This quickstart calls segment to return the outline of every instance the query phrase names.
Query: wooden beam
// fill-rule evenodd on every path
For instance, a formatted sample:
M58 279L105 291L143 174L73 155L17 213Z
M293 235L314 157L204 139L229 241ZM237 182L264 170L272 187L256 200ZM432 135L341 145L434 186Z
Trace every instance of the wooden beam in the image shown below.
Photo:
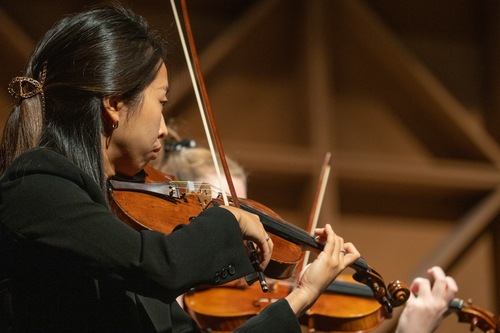
M241 43L245 36L251 32L257 25L261 23L263 19L269 15L279 2L279 0L259 1L253 7L246 11L244 15L223 32L205 49L200 52L200 62L205 79L212 72L239 43ZM182 84L189 81L189 74L187 68L172 78L171 86L176 87L175 96L172 100L174 101L172 108L175 108L175 104L178 104L188 96L193 95L193 90L192 85Z
M436 265L442 267L445 271L448 270L482 233L489 227L490 223L498 217L500 212L500 186L484 199L476 206L471 209L456 225L444 240L432 251L430 256L421 262L410 276L406 277L411 280L418 276L426 276L426 272L428 268Z
M478 190L492 190L500 185L500 179L497 169L488 163L470 163L453 160L425 161L418 163L411 161L403 161L396 159L389 159L375 155L347 155L334 152L332 156L332 172L340 179L349 179L382 184L403 184L409 186L425 186L433 188L465 189ZM226 150L231 156L235 157L244 165L250 169L262 171L296 174L303 173L315 173L326 152L313 152L307 147L268 144L265 148L260 144L248 142L232 141L225 144Z
M489 0L484 1L485 5L484 11L486 16L484 19L486 23L485 38L483 48L485 55L485 61L487 68L484 72L487 87L485 96L486 100L484 114L486 126L495 138L500 142L500 65L499 61L500 57L500 3L496 0Z
M348 28L350 38L354 41L384 68L385 72L396 81L399 86L416 102L423 103L422 112L427 111L428 116L455 131L459 131L463 135L457 136L457 140L467 140L498 167L500 168L500 149L495 141L478 121L470 115L467 111L447 90L424 65L413 56L407 49L366 6L359 1L351 0L338 1L345 18L344 22Z
M500 250L500 218L497 216L491 224L491 228L493 243L492 249L493 253L494 275L493 281L500 281L500 254L499 256ZM500 312L500 288L496 282L494 293L496 301L496 309L492 309L493 312L497 314Z
M489 164L458 162L454 160L445 160L417 163L413 161L402 161L386 159L374 155L370 156L365 155L356 157L340 155L334 155L332 167L335 172L340 178L360 180L377 183L400 184L404 184L410 187L413 185L433 187L433 188L482 189L490 190L496 188L500 183L498 172L494 167Z
M500 64L498 60L500 56L500 3L496 0L488 0L481 3L485 4L483 8L484 21L486 22L484 48L487 69L485 72L487 83L486 100L484 113L485 121L485 125L495 139L500 142ZM492 251L494 268L493 272L494 276L494 281L500 281L500 218L498 217L491 222L491 229L493 241ZM496 300L496 309L491 311L498 314L500 310L500 285L497 283L493 292Z
M14 20L0 7L0 38L4 41L3 46L3 52L13 52L24 61L29 55L32 51L34 47L34 42Z

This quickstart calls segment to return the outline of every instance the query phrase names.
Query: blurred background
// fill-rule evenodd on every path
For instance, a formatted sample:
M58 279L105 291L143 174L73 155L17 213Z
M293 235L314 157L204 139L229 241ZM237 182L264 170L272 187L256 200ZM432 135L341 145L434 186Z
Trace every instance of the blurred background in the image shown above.
M327 151L332 154L331 171L318 224L331 223L337 233L355 244L369 264L383 276L386 283L399 279L410 284L414 277L425 275L427 268L438 264L457 280L460 289L458 296L496 314L500 311L500 293L497 282L500 275L500 144L500 2L496 0L411 1L387 0L210 0L188 2L191 24L214 116L226 154L243 165L249 174L249 197L271 208L291 223L306 229L313 204L321 168ZM80 10L95 2L86 0L16 0L0 0L0 86L0 121L2 129L13 100L6 91L11 77L22 75L24 64L39 37L65 14ZM147 18L163 35L170 45L170 106L166 113L168 121L182 136L195 139L199 146L206 146L206 140L181 48L169 1L147 0L130 0L124 3ZM458 323L456 314L451 314L437 332L468 332L469 324ZM390 332L396 320L387 320L375 332Z

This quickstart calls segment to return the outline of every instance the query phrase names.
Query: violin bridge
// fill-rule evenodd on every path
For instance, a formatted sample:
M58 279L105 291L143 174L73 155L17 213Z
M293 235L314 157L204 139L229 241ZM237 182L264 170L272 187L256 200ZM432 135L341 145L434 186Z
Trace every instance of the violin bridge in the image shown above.
M196 195L201 205L203 210L205 209L211 204L212 200L212 192L211 187L210 185L206 183L202 183L198 189L196 193Z

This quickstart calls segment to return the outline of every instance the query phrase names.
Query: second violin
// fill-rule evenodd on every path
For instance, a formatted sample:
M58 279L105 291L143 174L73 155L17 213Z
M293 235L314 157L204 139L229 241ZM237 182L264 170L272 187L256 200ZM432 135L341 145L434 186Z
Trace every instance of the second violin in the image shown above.
M259 313L266 307L281 298L285 297L291 290L293 284L283 281L271 280L269 284L269 292L264 294L257 284L248 287L244 281L239 281L214 288L199 290L193 290L184 296L184 302L186 310L197 322L199 326L207 331L218 332L230 332L251 317ZM341 275L336 279L314 304L299 320L302 326L312 330L343 332L368 332L376 328L387 318L391 316L379 302L373 298L373 294L368 287L353 280L348 275Z

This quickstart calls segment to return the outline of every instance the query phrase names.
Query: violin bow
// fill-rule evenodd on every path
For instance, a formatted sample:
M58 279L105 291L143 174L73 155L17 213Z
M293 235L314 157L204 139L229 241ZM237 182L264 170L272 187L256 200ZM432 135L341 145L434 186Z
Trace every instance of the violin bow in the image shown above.
M182 47L190 76L198 106L204 130L206 134L207 140L221 188L223 190L221 173L217 159L212 136L216 142L219 155L227 180L230 192L234 200L238 198L234 194L235 191L232 182L222 146L219 138L207 93L198 59L191 28L185 1L181 1L183 17L186 30L186 34L189 45L189 49L185 38L181 22L175 2L175 0L171 0L171 4ZM221 191L225 205L228 205L228 200L225 191ZM191 62L191 57L193 58Z
M181 0L181 4L184 24L186 29L186 34L189 46L189 51L186 43L182 26L175 3L175 0L171 0L171 4L182 47L195 93L200 113L208 143L221 189L224 189L223 183L216 154L213 143L212 136L215 141L221 165L222 165L229 190L234 207L240 208L240 204L235 189L219 135L216 126L203 77L195 45L186 3L186 0ZM263 273L259 267L258 257L253 243L248 240L247 244L251 252L251 259L259 281L264 292L269 290ZM222 190L222 196L225 205L230 205L226 193Z
M313 235L318 221L323 201L327 183L328 183L331 166L331 153L327 151L325 158L320 175L317 189L315 199L313 202L313 207L310 214L309 223L307 229L310 235ZM304 258L304 265L308 263L309 251L307 251Z
M331 153L327 152L320 174L312 209L311 210L307 231L312 237L319 218L319 214L321 209L327 184L329 177L331 166ZM310 254L310 250L306 250L299 266L296 272L295 278L294 285L298 284L300 276L300 273L304 267L308 264Z
M483 309L473 304L471 299L465 301L459 298L455 298L450 302L449 306L449 310L457 313L458 319L459 322L468 323L470 324L470 330L471 332L478 328L487 333L500 333L500 316L496 317L494 314L489 311Z

